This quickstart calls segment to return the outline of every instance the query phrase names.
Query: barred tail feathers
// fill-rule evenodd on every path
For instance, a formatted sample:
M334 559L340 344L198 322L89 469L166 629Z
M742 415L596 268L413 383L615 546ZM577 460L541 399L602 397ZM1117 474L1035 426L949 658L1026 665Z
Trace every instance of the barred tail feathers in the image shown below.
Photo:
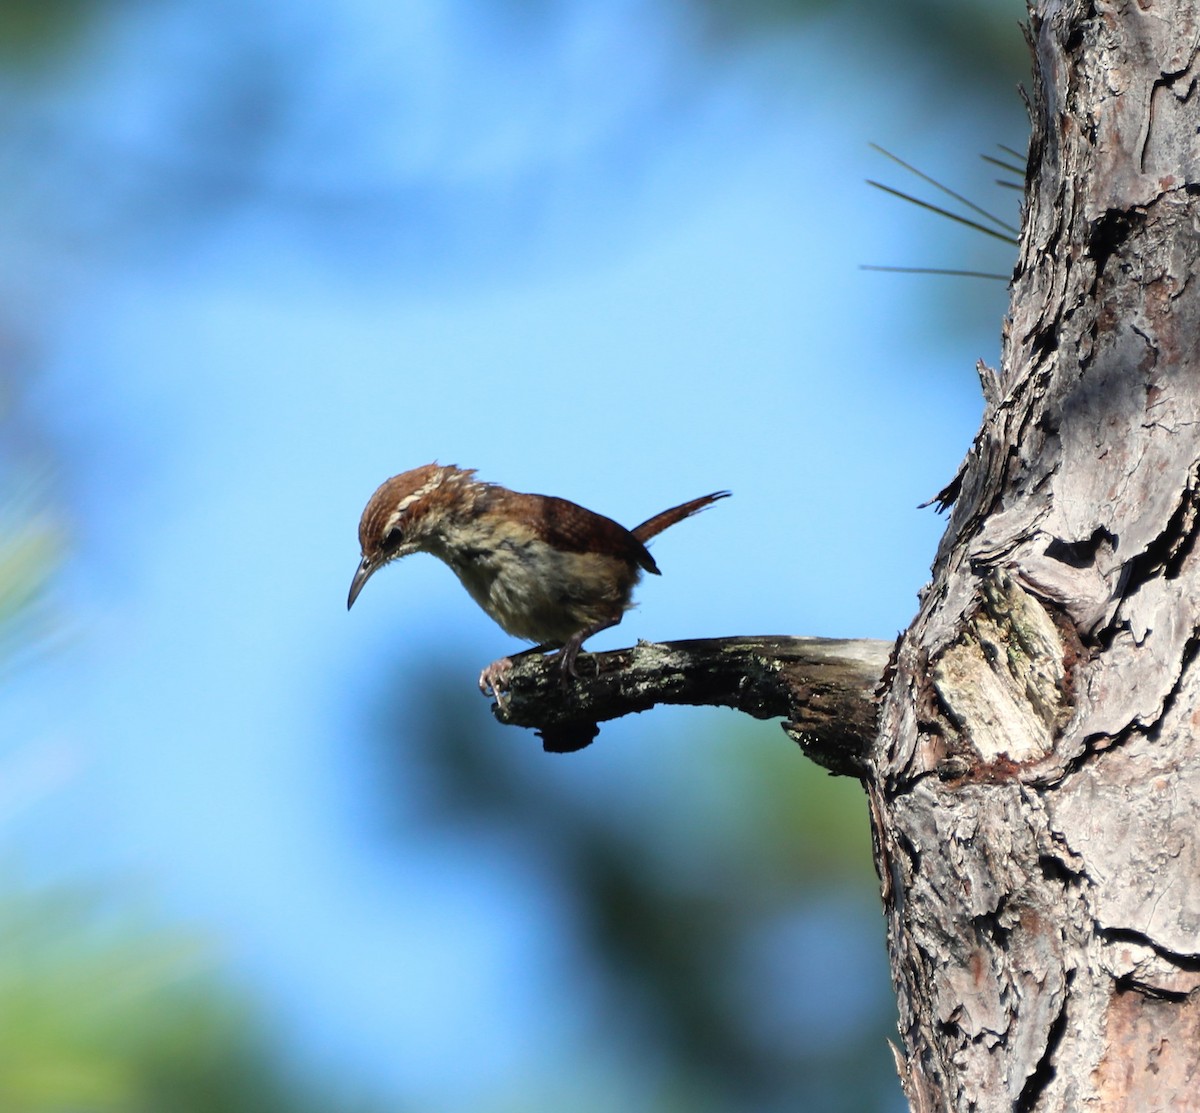
M630 531L637 540L644 543L671 526L705 509L717 501L730 496L730 491L719 491L690 501L657 514L639 525Z

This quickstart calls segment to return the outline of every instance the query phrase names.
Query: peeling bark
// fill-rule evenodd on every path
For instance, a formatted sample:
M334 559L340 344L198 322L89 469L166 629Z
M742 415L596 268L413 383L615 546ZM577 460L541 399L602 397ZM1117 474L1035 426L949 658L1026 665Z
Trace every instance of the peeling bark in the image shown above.
M867 780L905 1048L900 1074L912 1107L921 1110L1200 1110L1200 665L1200 560L1195 547L1200 466L1200 0L1042 0L1031 14L1029 34L1037 76L1023 229L1000 370L978 436L946 497L955 502L919 614L899 646Z

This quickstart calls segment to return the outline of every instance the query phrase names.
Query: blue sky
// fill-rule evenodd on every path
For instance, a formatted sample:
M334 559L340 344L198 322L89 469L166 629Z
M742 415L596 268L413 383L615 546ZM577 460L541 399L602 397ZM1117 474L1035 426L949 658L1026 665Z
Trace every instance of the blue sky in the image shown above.
M651 6L573 4L551 41L448 1L414 6L350 4L338 17L263 7L297 55L319 58L274 195L257 196L201 233L56 251L64 296L51 303L31 411L64 455L60 486L74 532L54 600L63 643L4 696L14 733L6 761L30 785L8 808L13 858L36 877L117 876L155 903L211 932L229 963L256 982L315 1062L354 1063L365 1084L421 1095L425 1109L463 1110L519 1074L535 1047L588 1040L563 992L572 960L569 918L530 865L501 844L486 854L443 833L401 852L380 844L365 736L381 690L405 685L427 655L451 664L482 720L489 710L472 689L479 667L513 647L433 558L417 557L376 577L351 615L344 611L362 503L384 477L435 458L477 468L485 479L567 497L629 524L693 495L728 487L735 497L655 541L662 576L642 585L639 607L595 646L720 634L785 633L891 638L909 622L944 523L918 506L951 477L979 421L975 358L996 359L1003 290L860 271L862 263L973 264L978 244L861 184L892 173L866 145L879 139L937 175L986 184L974 155L996 140L1022 144L1022 108L981 120L969 99L948 107L921 73L863 65L848 89L834 58L835 25L700 65L681 60L669 17ZM220 33L193 11L116 33L67 99L47 107L105 135L149 142L189 83L178 72L220 46ZM366 196L397 180L411 185L412 209L373 231L370 205L348 204L329 230L295 219L287 198L314 180ZM592 751L552 775L596 779L630 761L635 725L615 724ZM482 1026L471 1079L453 1069L466 1017ZM721 719L674 711L662 720L680 733L718 730ZM362 129L339 127L339 111L372 105Z

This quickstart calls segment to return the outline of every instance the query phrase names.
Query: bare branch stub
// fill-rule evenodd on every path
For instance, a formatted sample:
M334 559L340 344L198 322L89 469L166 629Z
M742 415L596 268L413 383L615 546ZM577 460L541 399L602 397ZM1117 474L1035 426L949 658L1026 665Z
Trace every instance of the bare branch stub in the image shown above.
M861 776L867 747L874 736L878 708L876 690L891 652L891 643L867 639L838 639L757 636L692 640L658 644L642 642L630 648L580 657L579 678L564 687L556 661L533 655L514 662L504 706L492 705L500 722L537 729L548 752L569 752L583 748L597 736L600 723L662 704L729 707L760 719L783 718L785 731L817 762L837 774Z

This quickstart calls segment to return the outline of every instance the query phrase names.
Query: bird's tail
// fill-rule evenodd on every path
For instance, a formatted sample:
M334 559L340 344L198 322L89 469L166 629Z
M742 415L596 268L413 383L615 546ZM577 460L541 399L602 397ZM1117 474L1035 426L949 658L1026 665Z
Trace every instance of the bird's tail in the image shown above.
M705 509L717 501L730 496L730 491L719 491L690 501L657 514L636 527L631 531L634 537L643 544L669 527Z

